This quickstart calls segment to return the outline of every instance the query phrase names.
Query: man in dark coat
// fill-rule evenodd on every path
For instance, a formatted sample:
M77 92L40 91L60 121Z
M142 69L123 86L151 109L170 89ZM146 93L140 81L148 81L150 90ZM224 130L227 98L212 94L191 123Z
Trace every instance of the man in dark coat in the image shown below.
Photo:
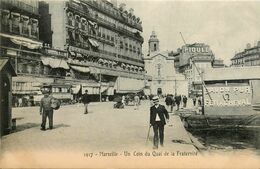
M88 114L88 105L90 102L90 98L88 94L88 90L85 90L85 92L82 97L82 101L85 107L85 111L84 114Z
M172 99L171 95L167 95L165 101L167 108L168 111L172 112L173 104L173 97Z
M177 96L176 94L175 98L175 102L177 106L177 110L179 110L180 105L181 101L181 96L179 95Z
M41 130L46 130L46 122L48 116L49 124L49 129L53 129L53 111L52 102L54 101L54 97L50 96L50 91L46 90L44 91L43 92L44 96L41 100L40 105L40 115L42 115L42 119Z
M186 108L187 102L187 98L184 94L182 101L183 99L183 107Z
M152 99L154 104L150 109L150 125L153 126L154 136L153 143L154 147L152 148L157 149L158 149L158 144L160 139L160 145L163 146L164 138L164 126L169 120L169 116L168 112L165 108L164 106L159 104L159 100L158 96L156 96Z

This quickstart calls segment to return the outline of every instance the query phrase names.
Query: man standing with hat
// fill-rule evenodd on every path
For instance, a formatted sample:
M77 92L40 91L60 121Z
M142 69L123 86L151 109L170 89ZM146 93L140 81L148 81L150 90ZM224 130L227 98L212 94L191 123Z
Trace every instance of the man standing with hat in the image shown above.
M40 106L40 115L42 115L42 119L41 130L46 130L45 125L46 127L46 121L48 116L49 125L49 129L53 129L53 106L52 106L54 101L54 97L50 96L50 90L48 89L44 89L46 90L43 90L44 97L41 99Z
M164 106L159 104L159 98L160 97L156 96L152 98L154 104L150 109L150 126L153 126L154 136L153 143L154 147L152 148L157 149L158 149L158 144L160 139L160 145L163 146L164 138L164 126L166 123L167 121L167 124L169 120L169 116L168 112Z
M85 90L85 92L82 97L82 101L85 107L85 109L84 114L88 114L88 105L90 102L90 98L88 94L88 90Z

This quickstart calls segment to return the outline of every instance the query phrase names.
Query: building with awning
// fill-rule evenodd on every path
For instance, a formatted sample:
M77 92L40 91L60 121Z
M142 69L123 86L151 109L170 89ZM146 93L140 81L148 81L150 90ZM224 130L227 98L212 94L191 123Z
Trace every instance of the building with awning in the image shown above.
M16 35L11 35L3 33L0 33L0 36L3 37L8 38L14 43L18 45L24 46L30 49L38 49L42 47L42 42L37 41L24 37Z
M118 77L116 82L115 87L117 93L132 93L130 92L134 93L139 92L143 90L145 86L144 80L140 80L132 78L122 77ZM124 84L129 84L127 85Z
M54 3L50 1L51 2L41 2L43 7L40 14L43 18L44 21L45 17L51 15L51 23L46 25L47 29L41 29L42 33L45 34L47 30L51 30L52 43L51 45L68 51L68 57L66 58L71 69L70 76L65 78L71 80L71 82L80 80L93 81L93 83L84 84L82 81L81 82L83 92L85 87L93 95L101 94L104 95L112 95L117 89L116 79L120 78L133 79L133 84L143 81L145 77L143 56L142 51L142 47L143 39L141 35L142 29L140 19L138 23L133 15L127 19L131 19L131 23L126 20L120 15L116 15L117 12L122 13L118 7L113 4L108 5L105 1L100 1L101 5L99 6L91 1L80 1L76 2L77 6L75 9L75 1L62 2L62 1ZM99 7L113 10L115 13L110 14L114 16L109 16L101 10L97 10ZM144 86L134 85L134 88L128 90L139 90ZM110 83L113 82L113 86L109 85L110 86L102 85L105 83ZM132 83L121 83L122 86L127 86ZM95 83L98 84L102 82L101 86L94 86ZM61 19L66 22L60 22ZM50 26L55 25L55 27Z
M89 67L78 66L74 65L70 65L70 67L74 70L84 73L89 73L90 71Z
M61 68L66 70L70 69L67 63L64 59L53 58L47 57L41 57L41 62L42 60L43 65L50 66L52 68Z

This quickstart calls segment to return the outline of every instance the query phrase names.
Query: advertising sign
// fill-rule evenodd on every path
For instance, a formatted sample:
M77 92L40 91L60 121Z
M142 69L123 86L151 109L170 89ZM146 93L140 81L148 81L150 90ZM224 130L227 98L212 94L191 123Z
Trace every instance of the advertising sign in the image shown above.
M204 87L204 101L205 107L213 107L240 106L244 106L251 105L251 101L252 95L251 87L249 85L243 86L235 85L237 86L207 86L207 90L206 91Z

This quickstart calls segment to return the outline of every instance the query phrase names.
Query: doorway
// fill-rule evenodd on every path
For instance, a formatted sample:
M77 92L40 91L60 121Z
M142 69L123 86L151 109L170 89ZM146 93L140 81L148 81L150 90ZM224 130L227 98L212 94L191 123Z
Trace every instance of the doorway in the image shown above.
M158 88L157 90L157 94L158 96L162 95L162 88Z

